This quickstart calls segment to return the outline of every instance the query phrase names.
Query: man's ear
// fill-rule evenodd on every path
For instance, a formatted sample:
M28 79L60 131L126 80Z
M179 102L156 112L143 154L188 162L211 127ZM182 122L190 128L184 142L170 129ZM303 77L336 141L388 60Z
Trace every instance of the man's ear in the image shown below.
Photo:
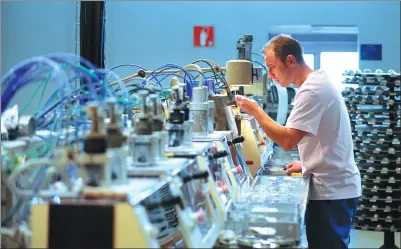
M297 64L296 59L293 55L289 54L286 59L287 64L289 67L293 67Z

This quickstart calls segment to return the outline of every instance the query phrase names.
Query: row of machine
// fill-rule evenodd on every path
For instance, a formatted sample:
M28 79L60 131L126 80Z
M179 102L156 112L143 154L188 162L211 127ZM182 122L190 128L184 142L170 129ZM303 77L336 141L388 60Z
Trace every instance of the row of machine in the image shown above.
M109 110L103 110L94 104L86 107L91 129L83 136L82 142L68 141L68 137L76 132L73 127L68 127L68 133L60 132L66 139L62 146L58 146L54 160L42 159L13 171L12 180L28 167L57 164L59 171L66 171L70 165L74 165L74 174L69 171L66 177L69 183L63 179L65 191L51 191L41 194L43 203L33 204L32 209L32 248L51 248L79 246L117 248L139 247L143 248L156 247L183 241L186 247L197 247L208 248L213 246L225 222L228 209L233 201L237 201L249 190L251 182L262 163L263 153L267 153L266 144L271 143L261 133L257 123L249 117L239 118L242 134L234 136L238 131L215 131L212 126L214 118L213 102L207 100L207 87L193 88L195 100L199 95L199 103L187 101L185 97L184 84L179 84L173 87L177 97L170 109L169 118L166 124L162 104L157 95L142 91L138 93L143 99L142 109L134 118L131 128L121 129L120 121L122 114L118 113L115 102L109 101ZM26 144L21 141L27 137L3 142L3 146L11 151L24 150ZM60 135L37 131L42 138ZM243 149L245 144L256 149L252 153ZM22 191L20 186L15 186L14 194ZM56 195L59 201L53 204ZM82 153L77 147L82 145Z
M6 180L8 201L15 209L21 199L26 202L17 215L2 214L2 245L6 248L18 247L23 248L214 248L217 244L225 247L242 244L253 247L277 248L281 245L298 245L302 230L302 220L306 198L308 182L301 177L275 176L258 175L273 155L273 142L268 138L254 118L240 112L228 87L252 84L255 71L251 61L238 59L227 63L225 68L199 70L225 71L227 91L217 94L212 92L210 85L201 84L190 88L175 77L171 82L171 98L164 102L151 88L137 89L135 93L140 101L140 110L132 111L132 107L127 108L114 98L108 98L102 102L74 103L64 106L64 111L80 107L85 113L59 115L60 124L55 131L36 129L44 121L28 116L19 116L15 130L9 128L2 142L2 167L10 166ZM239 58L249 52L250 36L245 36L238 44ZM51 146L53 151L50 156L34 158L31 148L35 147L37 155ZM31 178L45 168L40 186L36 186ZM248 222L246 226L238 217L244 217ZM244 235L240 240L232 238L240 234ZM142 70L142 77L151 73ZM242 226L233 228L233 221ZM20 154L28 154L22 160Z

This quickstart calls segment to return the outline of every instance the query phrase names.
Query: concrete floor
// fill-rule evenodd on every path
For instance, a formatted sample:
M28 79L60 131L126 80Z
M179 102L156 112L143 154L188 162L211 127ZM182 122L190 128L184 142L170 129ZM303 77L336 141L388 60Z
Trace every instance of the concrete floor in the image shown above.
M372 248L379 249L384 243L384 233L379 232L375 232L360 230L353 229L352 231L351 229L351 241L349 247L349 249L367 249ZM395 241L396 245L400 248L400 232L399 232L395 234ZM303 248L307 248L306 235L304 235L302 241L303 241L300 247Z
M349 249L350 248L362 248L366 249L371 248L380 248L383 244L384 238L384 234L379 232L375 232L359 230L352 230L351 233L351 241ZM395 234L395 240L396 244L400 249L400 232L399 232Z

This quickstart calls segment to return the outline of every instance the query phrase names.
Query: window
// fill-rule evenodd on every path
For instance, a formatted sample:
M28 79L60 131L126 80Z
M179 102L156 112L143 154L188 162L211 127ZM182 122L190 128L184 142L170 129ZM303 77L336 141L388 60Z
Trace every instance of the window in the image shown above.
M343 78L342 74L346 70L355 70L359 69L359 52L321 52L320 55L320 68L326 71L328 75L334 82L339 88L341 90L346 86L342 84Z
M305 62L311 69L315 69L315 61L314 61L315 59L314 54L304 54L303 57Z

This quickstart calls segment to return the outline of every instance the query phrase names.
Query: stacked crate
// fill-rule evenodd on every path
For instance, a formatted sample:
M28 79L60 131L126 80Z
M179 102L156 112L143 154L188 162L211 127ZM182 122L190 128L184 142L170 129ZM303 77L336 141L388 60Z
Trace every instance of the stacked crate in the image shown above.
M401 190L401 147L400 142L401 138L400 117L400 75L393 71L385 74L377 70L376 73L348 71L344 73L345 79L343 83L349 85L342 91L350 116L353 134L355 158L362 177L362 194L353 228L365 230L384 232L385 242L383 248L395 248L394 241L394 232L400 232Z

